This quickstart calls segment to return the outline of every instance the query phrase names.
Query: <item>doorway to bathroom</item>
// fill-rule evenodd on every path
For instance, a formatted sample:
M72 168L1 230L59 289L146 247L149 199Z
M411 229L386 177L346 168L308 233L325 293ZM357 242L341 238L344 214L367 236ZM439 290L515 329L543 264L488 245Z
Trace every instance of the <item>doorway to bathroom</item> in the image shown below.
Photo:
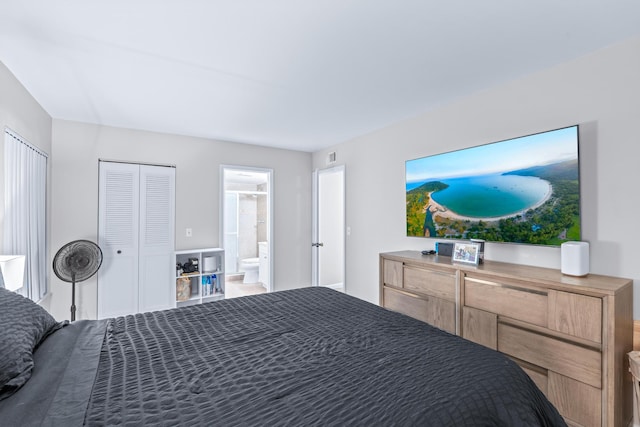
M273 273L272 226L273 222L272 207L272 179L273 171L269 169L240 166L221 165L221 204L220 227L225 253L226 298L257 294L271 291L273 286Z

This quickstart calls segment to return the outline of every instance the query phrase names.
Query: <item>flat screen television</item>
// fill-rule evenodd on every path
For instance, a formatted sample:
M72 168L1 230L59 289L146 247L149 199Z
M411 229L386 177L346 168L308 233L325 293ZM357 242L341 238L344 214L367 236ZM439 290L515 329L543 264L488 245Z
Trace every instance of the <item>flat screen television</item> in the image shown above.
M581 240L578 125L406 161L406 221L407 235L443 239L482 239L488 242L502 242L556 246L566 241Z

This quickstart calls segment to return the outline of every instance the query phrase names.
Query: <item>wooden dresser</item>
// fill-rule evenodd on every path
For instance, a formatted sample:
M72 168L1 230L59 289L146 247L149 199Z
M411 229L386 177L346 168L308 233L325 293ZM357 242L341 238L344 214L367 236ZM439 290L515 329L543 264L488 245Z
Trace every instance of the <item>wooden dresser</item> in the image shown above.
M572 426L627 426L632 418L632 378L628 371L627 353L632 350L633 324L633 280L591 274L583 278L565 276L558 270L488 261L477 267L451 263L451 258L423 254L415 250L380 254L380 302L382 306L408 315L508 355L523 368Z

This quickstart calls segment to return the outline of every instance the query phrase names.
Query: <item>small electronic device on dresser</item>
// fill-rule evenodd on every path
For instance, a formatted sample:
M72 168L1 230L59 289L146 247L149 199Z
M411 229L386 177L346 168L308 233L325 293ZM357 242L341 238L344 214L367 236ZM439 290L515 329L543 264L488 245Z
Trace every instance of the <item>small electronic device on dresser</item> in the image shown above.
M451 256L453 251L454 244L447 242L435 242L435 250L425 250L421 251L421 255L434 255Z
M436 242L435 245L435 253L442 256L452 256L454 244L449 242Z

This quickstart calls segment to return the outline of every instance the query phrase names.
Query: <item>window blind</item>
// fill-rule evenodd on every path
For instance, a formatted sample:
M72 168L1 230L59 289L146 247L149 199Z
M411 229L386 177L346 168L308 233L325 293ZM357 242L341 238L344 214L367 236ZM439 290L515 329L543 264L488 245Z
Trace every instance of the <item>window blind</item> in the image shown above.
M10 129L5 129L4 160L5 181L4 202L3 253L26 256L24 285L19 292L35 301L40 301L48 292L47 274L46 211L47 164L47 154L30 144Z

